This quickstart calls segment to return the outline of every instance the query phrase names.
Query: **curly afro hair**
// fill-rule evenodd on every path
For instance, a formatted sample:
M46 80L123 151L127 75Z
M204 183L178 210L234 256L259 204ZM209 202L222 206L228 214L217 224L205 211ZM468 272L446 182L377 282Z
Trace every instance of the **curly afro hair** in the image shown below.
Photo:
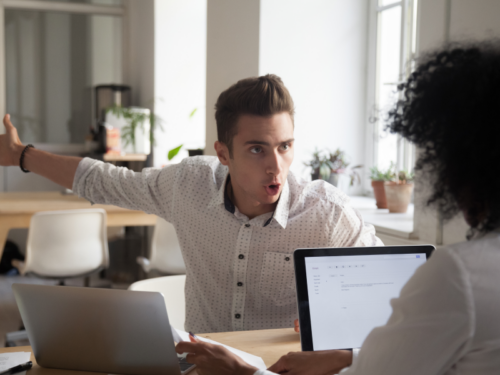
M418 146L420 150L416 168L434 186L428 205L436 206L446 221L462 211L471 229L469 237L474 233L490 231L500 226L500 174L497 169L500 159L500 41L487 42L449 45L441 50L430 53L419 59L417 67L405 83L399 85L400 99L389 113L389 130L402 136Z

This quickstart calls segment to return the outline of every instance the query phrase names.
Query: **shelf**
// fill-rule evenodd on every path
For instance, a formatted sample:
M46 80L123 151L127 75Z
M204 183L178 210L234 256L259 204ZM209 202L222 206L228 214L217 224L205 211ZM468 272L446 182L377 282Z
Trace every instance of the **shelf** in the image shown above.
M144 154L126 154L122 155L104 154L102 160L105 161L109 162L114 161L146 161L148 155Z

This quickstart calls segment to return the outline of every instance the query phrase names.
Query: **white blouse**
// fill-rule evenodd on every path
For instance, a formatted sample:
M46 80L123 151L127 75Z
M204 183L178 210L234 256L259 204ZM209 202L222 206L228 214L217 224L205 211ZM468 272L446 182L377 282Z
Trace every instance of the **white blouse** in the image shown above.
M386 325L375 329L369 334L352 366L342 371L343 375L367 374L404 375L422 374L429 375L446 374L479 375L500 373L500 232L492 232L480 238L436 250L427 263L420 267L402 290L400 297L391 301L393 312ZM258 371L255 375L268 375L272 372Z

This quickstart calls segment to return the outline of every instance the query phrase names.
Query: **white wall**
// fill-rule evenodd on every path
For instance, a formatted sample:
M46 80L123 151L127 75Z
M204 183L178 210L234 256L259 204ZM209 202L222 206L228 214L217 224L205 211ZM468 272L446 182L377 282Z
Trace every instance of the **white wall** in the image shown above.
M366 122L365 113L367 44L368 32L368 0L261 0L260 51L259 74L273 73L280 76L290 91L296 106L295 128L296 148L295 160L291 170L309 179L309 172L302 163L309 161L315 148L334 150L339 147L346 152L352 165L364 163L364 131Z
M206 119L206 155L216 155L213 145L217 138L214 106L220 93L239 80L245 78L259 75L259 32L260 0L207 0L207 38Z
M500 2L496 0L419 0L418 36L419 42L418 51L423 52L429 49L437 48L446 41L477 40L494 37L500 37L500 24L498 20L500 16ZM425 191L429 191L430 187L426 185L426 181L417 180L415 200L415 223L416 233L421 240L439 244L449 244L464 241L466 237L466 233L468 226L460 215L444 225L438 221L436 210L425 208Z
M157 145L154 150L155 154L155 165L160 166L167 163L167 151L183 143L183 149L172 162L178 162L184 157L188 156L187 149L205 148L205 127L206 63L206 42L207 8L206 0L156 0L155 7L155 105L156 112L164 121L164 131L156 131ZM193 117L188 118L194 108L198 109Z

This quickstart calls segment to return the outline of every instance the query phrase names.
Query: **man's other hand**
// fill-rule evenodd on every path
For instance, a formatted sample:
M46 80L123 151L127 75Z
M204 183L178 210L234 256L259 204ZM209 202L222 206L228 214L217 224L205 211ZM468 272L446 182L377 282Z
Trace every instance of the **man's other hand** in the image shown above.
M197 367L198 374L203 375L253 375L258 369L250 365L234 354L222 346L208 343L198 340L190 336L191 342L182 342L177 344L176 348L176 352L180 354L185 353L189 353L186 357L187 362L195 364Z
M3 119L3 123L5 127L6 133L0 136L0 166L19 166L19 160L21 153L23 149L23 145L18 135L16 128L12 124L10 120L10 115L6 114Z
M352 361L352 352L347 350L330 350L326 351L306 352L293 352L280 358L278 362L270 367L268 370L279 374L296 375L302 374L315 375L324 375L337 374L344 368L351 365Z
M296 319L294 321L294 328L295 332L300 333L300 330L299 321L300 320Z

